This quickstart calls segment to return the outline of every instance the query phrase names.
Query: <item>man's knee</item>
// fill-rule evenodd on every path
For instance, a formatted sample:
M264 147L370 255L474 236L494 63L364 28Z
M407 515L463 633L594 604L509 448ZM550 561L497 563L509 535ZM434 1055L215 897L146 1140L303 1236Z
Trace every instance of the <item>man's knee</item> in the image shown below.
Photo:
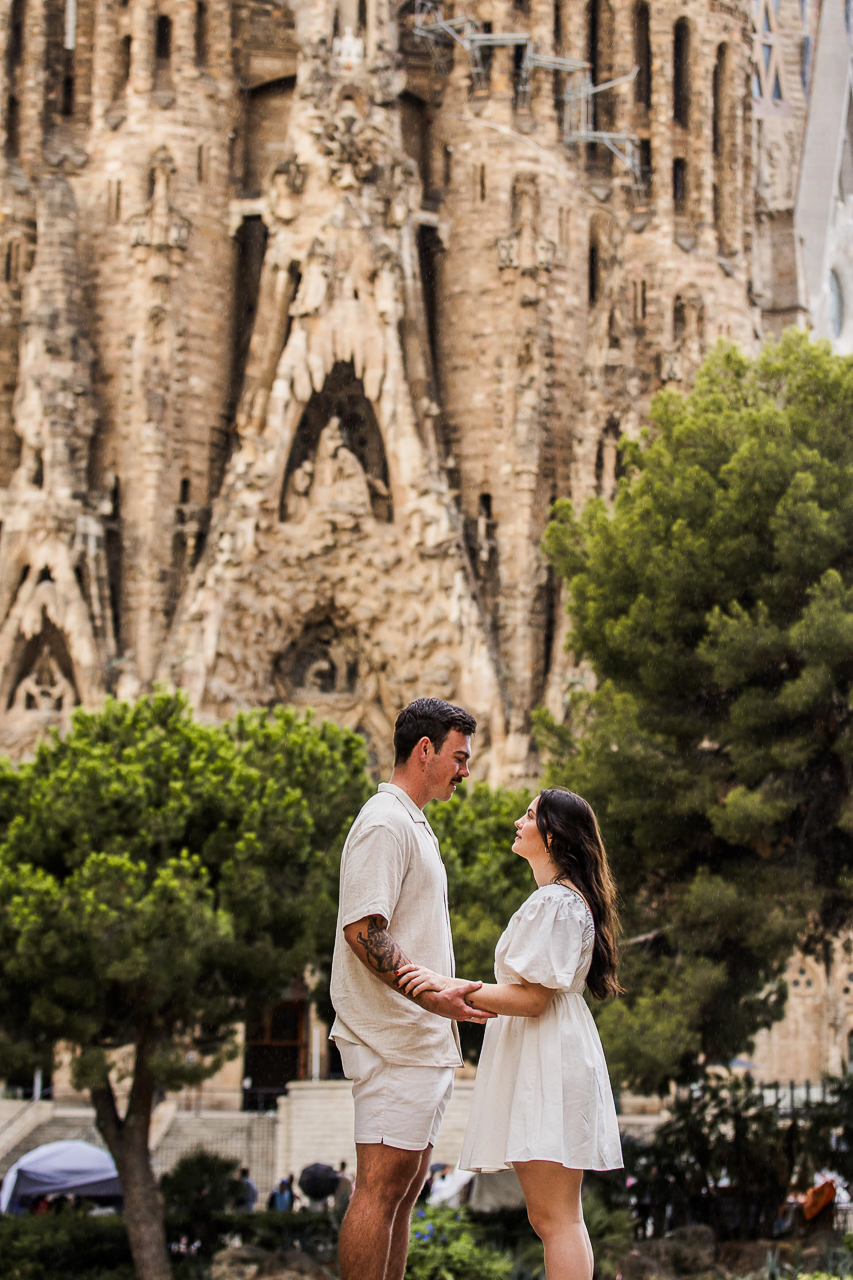
M360 1152L356 1191L371 1199L379 1198L394 1210L412 1194L416 1199L422 1185L421 1170L424 1164L424 1152L410 1152L386 1146L371 1147L369 1156Z

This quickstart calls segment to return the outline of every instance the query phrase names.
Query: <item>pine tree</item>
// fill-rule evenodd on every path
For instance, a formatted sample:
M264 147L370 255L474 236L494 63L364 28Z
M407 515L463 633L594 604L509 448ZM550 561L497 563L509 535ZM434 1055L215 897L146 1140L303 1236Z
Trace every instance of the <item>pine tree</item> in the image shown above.
M624 980L628 995L604 1007L599 1021L616 1077L648 1091L697 1074L705 1063L724 1062L750 1047L756 1030L782 1016L785 993L781 972L796 940L824 956L853 906L853 363L792 330L753 361L722 342L707 359L689 396L666 391L656 396L645 441L622 448L626 470L612 512L595 499L577 516L568 502L558 503L545 537L546 553L570 585L571 647L596 673L596 692L576 697L566 726L539 717L538 733L551 752L550 777L589 798L599 815L625 905Z

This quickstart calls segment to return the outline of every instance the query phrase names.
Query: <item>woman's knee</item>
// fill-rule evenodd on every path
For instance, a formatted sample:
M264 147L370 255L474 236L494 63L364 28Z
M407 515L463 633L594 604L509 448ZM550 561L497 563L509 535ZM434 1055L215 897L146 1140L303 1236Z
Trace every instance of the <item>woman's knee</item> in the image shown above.
M541 1240L564 1231L568 1228L582 1224L582 1217L563 1206L551 1204L528 1206L528 1219L533 1230Z

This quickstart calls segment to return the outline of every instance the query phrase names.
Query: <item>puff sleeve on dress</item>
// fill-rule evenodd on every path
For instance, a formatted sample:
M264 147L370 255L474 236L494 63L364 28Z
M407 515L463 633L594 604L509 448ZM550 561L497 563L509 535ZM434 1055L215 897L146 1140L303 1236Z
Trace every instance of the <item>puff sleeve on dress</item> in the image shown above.
M501 972L500 982L516 982L521 979L557 990L570 990L580 967L586 920L586 907L576 895L563 892L560 896L535 894L519 911L512 932L496 966Z

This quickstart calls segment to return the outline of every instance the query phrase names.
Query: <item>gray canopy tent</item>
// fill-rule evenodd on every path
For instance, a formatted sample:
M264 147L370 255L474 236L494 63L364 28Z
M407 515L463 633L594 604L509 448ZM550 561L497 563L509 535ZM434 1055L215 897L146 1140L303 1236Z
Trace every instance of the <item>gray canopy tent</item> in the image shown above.
M48 1143L35 1148L15 1162L4 1177L0 1194L0 1212L6 1213L13 1200L20 1202L45 1195L69 1194L97 1197L115 1197L121 1195L121 1188L115 1164L109 1152L78 1139Z

